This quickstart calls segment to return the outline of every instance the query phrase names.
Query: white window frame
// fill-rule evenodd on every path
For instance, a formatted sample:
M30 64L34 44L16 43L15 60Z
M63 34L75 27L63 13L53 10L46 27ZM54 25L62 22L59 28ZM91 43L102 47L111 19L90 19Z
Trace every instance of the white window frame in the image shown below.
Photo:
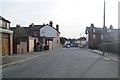
M103 39L103 35L101 35L101 39Z
M94 33L96 31L94 27L93 30Z
M10 27L10 23L7 23L7 29L11 28Z
M0 20L0 27L2 27L2 20Z
M111 33L111 29L106 29L108 30L106 31Z
M96 35L94 33L93 35L93 39L96 39Z

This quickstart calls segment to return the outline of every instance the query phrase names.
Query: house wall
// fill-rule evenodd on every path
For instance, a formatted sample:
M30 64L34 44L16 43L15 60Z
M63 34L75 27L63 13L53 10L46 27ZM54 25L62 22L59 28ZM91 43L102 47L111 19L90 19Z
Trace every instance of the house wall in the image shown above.
M38 41L38 39L33 37L31 37L29 36L27 40L26 38L26 42L22 42L21 40L20 44L16 44L17 46L16 45L17 49L17 54L25 53L30 52L34 52L34 47L35 45ZM33 41L36 39L36 43Z
M87 43L89 39L89 35L87 33L86 38Z
M27 51L27 42L20 42L20 44L17 44L17 53L20 54L28 52Z
M29 36L29 52L33 52L34 50L34 40L35 38Z
M13 34L10 34L10 54L13 54Z
M77 44L80 44L80 40L78 40L74 42Z
M8 55L14 54L13 53L13 35L9 33L0 32L0 53L5 56Z
M60 33L56 34L55 38L53 40L53 49L56 48L60 48L61 47L60 40L60 34L58 34Z
M89 31L88 38L88 46L90 46L94 43L97 44L101 43L101 36L99 32L94 32L96 33L90 32ZM95 39L93 39L93 35L95 35Z
M49 41L49 50L53 49L53 41Z
M50 26L47 25L45 26L44 27L40 29L40 36L43 37L43 36L48 37L55 37L57 33L57 31Z
M49 37L47 38L52 37L53 37L53 41L47 40L46 45L49 45L49 49L53 49L58 48L61 46L60 41L60 33L52 27L47 25L45 26L44 27L40 29L40 37ZM43 47L45 44L45 40L43 38Z
M0 55L2 55L2 33L0 33Z
M5 55L3 56L13 54L13 31L9 30L10 26L10 22L4 18L0 16L0 54Z

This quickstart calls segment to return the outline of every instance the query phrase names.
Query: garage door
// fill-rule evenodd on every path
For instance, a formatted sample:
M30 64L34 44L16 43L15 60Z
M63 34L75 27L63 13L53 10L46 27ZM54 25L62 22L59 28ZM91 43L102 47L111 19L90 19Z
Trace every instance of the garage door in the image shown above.
M2 51L3 55L9 55L10 51L9 50L9 35L7 34L3 34L2 37Z
M2 34L0 32L0 56L2 53Z

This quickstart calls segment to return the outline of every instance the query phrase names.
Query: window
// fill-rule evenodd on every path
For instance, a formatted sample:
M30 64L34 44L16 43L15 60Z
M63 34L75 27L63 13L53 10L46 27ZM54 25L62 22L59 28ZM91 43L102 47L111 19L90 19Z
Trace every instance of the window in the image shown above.
M36 32L34 32L34 36L38 36L38 33Z
M0 20L0 27L2 27L2 20Z
M101 35L101 39L103 39L103 35Z
M7 22L3 21L2 21L2 28L6 29L7 27Z
M118 38L116 33L114 36L115 40L116 39Z
M97 36L93 35L93 39L97 38L95 37Z
M111 29L106 29L108 30L106 31L111 33Z
M10 25L10 23L7 23L7 29L9 29Z
M93 28L93 32L95 32L95 28Z

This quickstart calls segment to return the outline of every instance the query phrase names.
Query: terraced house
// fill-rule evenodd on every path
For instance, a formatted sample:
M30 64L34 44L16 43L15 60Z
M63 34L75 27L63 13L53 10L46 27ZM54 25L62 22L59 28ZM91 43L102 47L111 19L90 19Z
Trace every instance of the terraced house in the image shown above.
M13 52L13 31L10 30L10 24L11 22L10 21L6 19L1 16L0 17L0 54L4 55L3 56L12 54Z
M30 52L38 51L38 48L37 46L39 43L40 49L41 52L41 46L43 51L44 48L44 50L48 50L57 48L61 47L60 40L60 39L59 24L58 26L57 24L55 29L52 24L53 24L51 20L50 23L51 24L36 25L33 23L27 27L21 26L17 24L16 27L12 27L10 28L14 33L14 37L13 42L14 40L13 48L14 54L18 54L21 53L19 54Z
M86 27L85 33L87 36L87 44L89 48L92 48L94 45L96 48L100 48L98 47L103 44L103 32L104 34L103 30L104 32L103 28L95 27L94 24L91 24L90 27ZM112 25L111 24L109 28L105 27L105 44L110 44L118 42L118 29L114 29ZM107 46L106 47L107 49Z

